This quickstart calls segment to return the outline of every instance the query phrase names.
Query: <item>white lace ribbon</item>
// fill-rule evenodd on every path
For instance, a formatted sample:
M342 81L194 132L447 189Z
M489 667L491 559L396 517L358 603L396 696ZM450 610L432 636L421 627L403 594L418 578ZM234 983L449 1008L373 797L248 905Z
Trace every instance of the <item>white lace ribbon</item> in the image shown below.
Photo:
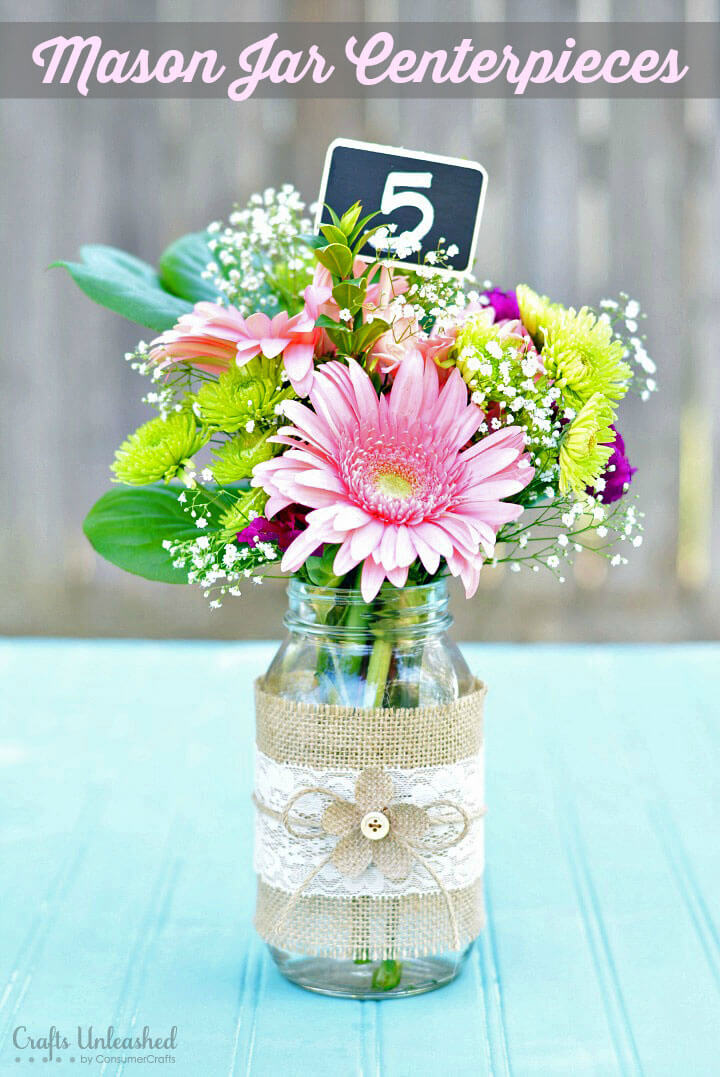
M341 874L328 860L337 839L318 830L310 840L294 837L281 819L289 801L303 789L326 789L339 798L351 801L360 770L348 768L325 770L276 762L258 750L256 754L255 798L266 810L256 810L255 870L267 885L292 895L302 887L304 894L339 897L421 894L437 892L439 879L445 891L467 888L481 877L484 865L483 829L481 818L484 811L483 767L481 754L444 766L405 769L384 767L392 779L397 803L410 803L429 810L433 819L432 833L423 846L423 862L416 860L406 880L390 881L374 865L355 878ZM314 791L304 796L295 809L294 821L312 831L327 804L327 797ZM458 813L451 806L457 804L472 822L461 842L450 843L457 832Z

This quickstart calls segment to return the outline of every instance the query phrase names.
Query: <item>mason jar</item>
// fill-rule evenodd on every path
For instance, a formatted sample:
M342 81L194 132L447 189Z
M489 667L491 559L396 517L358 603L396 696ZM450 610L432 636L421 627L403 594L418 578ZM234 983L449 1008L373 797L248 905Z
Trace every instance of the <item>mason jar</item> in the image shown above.
M330 736L336 721L359 725L369 710L388 717L424 708L435 724L442 723L454 704L478 691L478 685L457 646L447 637L452 620L448 610L447 578L440 578L426 585L398 589L386 582L373 602L366 603L358 590L316 587L292 577L288 586L289 604L285 620L287 634L260 683L264 700L278 700L277 706L288 710L277 718L281 732L286 731L283 722L293 723L293 714L318 714ZM473 943L465 940L460 948L430 954L394 953L393 948L393 924L390 916L387 941L381 957L358 944L352 955L341 958L293 951L271 943L269 949L279 970L292 982L315 992L359 998L391 998L421 993L445 985L457 975ZM300 812L299 836L309 843L314 825ZM317 794L333 768L312 772ZM437 727L429 732L442 743L443 730ZM282 814L279 801L273 826ZM419 863L426 863L425 855L416 854ZM276 756L281 763L287 759L281 753Z

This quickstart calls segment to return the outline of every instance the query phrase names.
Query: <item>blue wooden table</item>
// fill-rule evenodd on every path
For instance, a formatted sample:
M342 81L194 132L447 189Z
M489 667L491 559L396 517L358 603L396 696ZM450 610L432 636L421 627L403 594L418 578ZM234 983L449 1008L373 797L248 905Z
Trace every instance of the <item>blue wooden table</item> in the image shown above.
M282 981L251 928L254 889L251 863L252 679L267 663L274 647L268 644L4 641L0 651L0 1074L133 1074L161 1066L179 1077L295 1077L494 1075L646 1074L655 1077L709 1077L720 1072L720 648L709 644L669 647L467 646L467 657L490 686L488 709L487 929L460 980L439 992L403 1001L364 1003L315 997ZM111 1024L119 1035L169 1036L177 1028L172 1063L96 1061L98 1054L117 1059L144 1052L79 1050L77 1026L101 1036ZM40 1045L53 1025L70 1047L50 1053Z

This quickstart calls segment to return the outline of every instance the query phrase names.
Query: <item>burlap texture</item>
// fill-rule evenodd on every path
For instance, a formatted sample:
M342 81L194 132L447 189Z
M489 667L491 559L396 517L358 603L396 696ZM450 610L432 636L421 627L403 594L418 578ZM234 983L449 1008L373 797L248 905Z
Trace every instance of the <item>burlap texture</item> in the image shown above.
M483 734L483 704L486 688L482 681L476 681L473 692L450 704L415 708L388 708L366 709L296 702L265 692L262 678L255 683L257 746L263 753L279 762L299 764L319 768L357 768L389 766L407 768L450 764L477 754L481 751Z
M258 932L268 943L296 953L344 959L364 958L370 960L399 959L437 954L454 950L454 943L445 896L441 892L373 897L365 896L346 898L317 895L300 896L290 918L283 922L279 934L273 929L281 918L290 898L286 892L274 889L259 879L255 925ZM474 885L461 890L448 891L456 915L461 949L473 941L485 926L482 882L480 878Z
M482 753L484 684L476 680L473 693L447 705L416 708L364 709L296 702L266 692L262 679L256 682L257 745L261 752L282 765L334 770L393 767L398 769L449 766ZM438 890L397 894L331 896L282 887L259 880L256 925L259 934L273 945L297 953L324 955L340 959L427 956L466 946L483 928L482 864L478 862L477 881L462 889L451 889L443 883L441 863L437 863ZM314 873L310 860L308 882Z

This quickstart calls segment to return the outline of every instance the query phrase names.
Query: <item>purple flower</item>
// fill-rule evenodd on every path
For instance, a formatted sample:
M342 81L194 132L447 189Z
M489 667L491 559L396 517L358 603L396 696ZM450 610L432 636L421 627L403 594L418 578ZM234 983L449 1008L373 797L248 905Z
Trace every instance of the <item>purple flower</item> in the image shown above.
M520 319L520 313L515 290L511 290L506 292L499 289L492 289L480 294L486 297L488 301L488 305L494 309L496 321L511 320L516 320Z
M269 520L261 515L257 517L237 535L238 542L254 547L260 542L268 542L276 544L282 551L286 550L306 526L304 514L300 511L294 511L291 507L287 507L277 514L274 520Z
M607 505L618 500L625 494L625 486L630 484L633 476L637 469L631 466L626 454L624 440L616 428L612 426L615 436L613 447L613 452L608 462L607 468L601 477L605 482L605 488L597 494L599 500Z

